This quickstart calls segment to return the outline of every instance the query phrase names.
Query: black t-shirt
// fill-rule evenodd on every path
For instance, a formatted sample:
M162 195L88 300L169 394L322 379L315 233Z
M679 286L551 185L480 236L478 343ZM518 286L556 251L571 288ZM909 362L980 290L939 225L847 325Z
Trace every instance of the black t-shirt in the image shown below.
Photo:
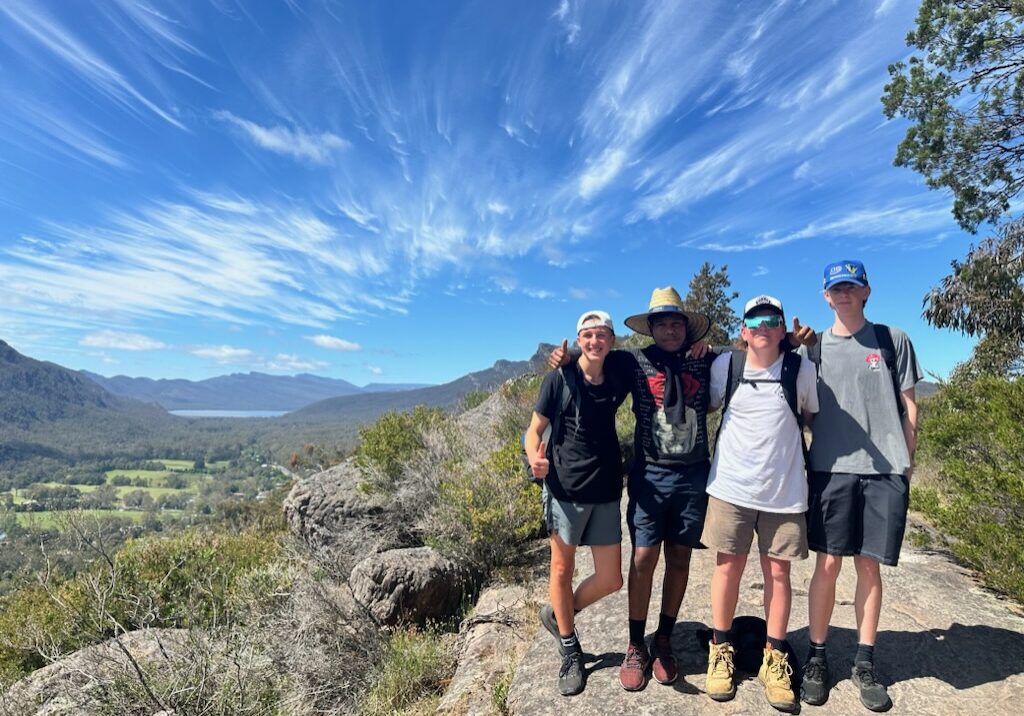
M548 489L556 499L589 504L617 501L621 496L622 484L621 453L615 429L615 412L627 394L628 386L620 389L618 394L609 379L598 385L589 384L576 366L572 365L563 370L575 370L580 393L570 401L566 414L562 416L561 440L551 447L552 461L546 478ZM563 379L560 371L552 371L545 376L535 409L538 414L552 420L562 404Z

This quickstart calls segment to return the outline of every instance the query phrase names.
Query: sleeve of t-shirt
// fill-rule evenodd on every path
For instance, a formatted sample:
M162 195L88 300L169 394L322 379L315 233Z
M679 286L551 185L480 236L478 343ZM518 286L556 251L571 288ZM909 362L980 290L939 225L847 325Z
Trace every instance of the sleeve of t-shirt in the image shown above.
M922 372L912 344L909 338L902 330L893 328L891 332L896 353L896 365L897 373L900 383L900 389L904 391L914 387L921 380Z
M797 378L797 387L798 403L803 411L814 413L819 412L819 406L817 390L817 379L815 365L809 360L802 357L800 367Z
M719 355L714 361L711 366L710 375L710 388L709 397L711 409L717 409L723 404L731 359L731 352L726 351Z
M605 360L604 369L605 373L613 375L620 394L615 396L615 404L619 405L624 401L625 397L631 393L634 382L634 375L638 365L637 359L630 350L611 350Z
M540 414L550 421L553 420L560 406L560 400L562 384L562 378L558 370L553 370L545 375L539 393L538 399L534 409L536 413Z

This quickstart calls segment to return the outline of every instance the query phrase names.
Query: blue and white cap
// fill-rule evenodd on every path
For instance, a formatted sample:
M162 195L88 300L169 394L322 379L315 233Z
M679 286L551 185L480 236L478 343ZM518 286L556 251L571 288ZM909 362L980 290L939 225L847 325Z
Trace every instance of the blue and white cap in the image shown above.
M844 260L828 264L824 270L823 288L827 290L836 284L845 282L863 286L868 286L868 279L865 267L862 262L854 260Z

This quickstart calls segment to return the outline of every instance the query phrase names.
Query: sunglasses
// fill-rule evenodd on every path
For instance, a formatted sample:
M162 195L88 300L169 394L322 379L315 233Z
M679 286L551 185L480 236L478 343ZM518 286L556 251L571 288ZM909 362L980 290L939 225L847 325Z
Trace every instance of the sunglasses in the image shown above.
M762 328L776 328L783 325L783 317L778 315L766 315L764 316L756 316L742 319L745 327L750 330L756 330Z

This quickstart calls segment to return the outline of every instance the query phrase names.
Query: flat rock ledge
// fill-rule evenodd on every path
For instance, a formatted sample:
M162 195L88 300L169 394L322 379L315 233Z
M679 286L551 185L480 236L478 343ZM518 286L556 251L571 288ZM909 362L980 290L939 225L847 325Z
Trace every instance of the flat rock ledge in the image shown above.
M884 606L875 652L880 681L887 685L894 704L893 713L921 715L978 714L989 716L1018 716L1024 700L1024 622L1019 605L1000 599L976 584L969 573L941 553L917 550L905 544L898 568L883 568ZM580 613L577 624L582 646L589 655L587 689L577 697L559 697L556 686L559 663L555 643L547 632L539 629L518 667L508 692L507 711L511 716L540 716L570 713L574 716L625 714L640 716L670 714L773 714L755 674L744 677L733 702L713 703L703 692L707 653L698 644L697 631L710 624L710 580L714 563L714 555L705 550L694 552L688 589L673 637L674 650L680 665L680 679L669 687L651 681L642 692L626 693L617 681L627 639L626 588ZM847 560L841 573L828 645L833 685L828 702L821 707L801 706L804 714L867 714L849 678L857 639L853 604L855 573L852 562ZM814 564L813 558L792 565L793 596L790 641L802 663L807 651L807 591ZM763 616L762 579L756 557L752 556L742 583L737 614ZM656 626L662 576L659 568L648 624L648 637ZM587 550L580 550L577 572L586 575L593 569ZM623 569L628 568L629 543L623 545Z

